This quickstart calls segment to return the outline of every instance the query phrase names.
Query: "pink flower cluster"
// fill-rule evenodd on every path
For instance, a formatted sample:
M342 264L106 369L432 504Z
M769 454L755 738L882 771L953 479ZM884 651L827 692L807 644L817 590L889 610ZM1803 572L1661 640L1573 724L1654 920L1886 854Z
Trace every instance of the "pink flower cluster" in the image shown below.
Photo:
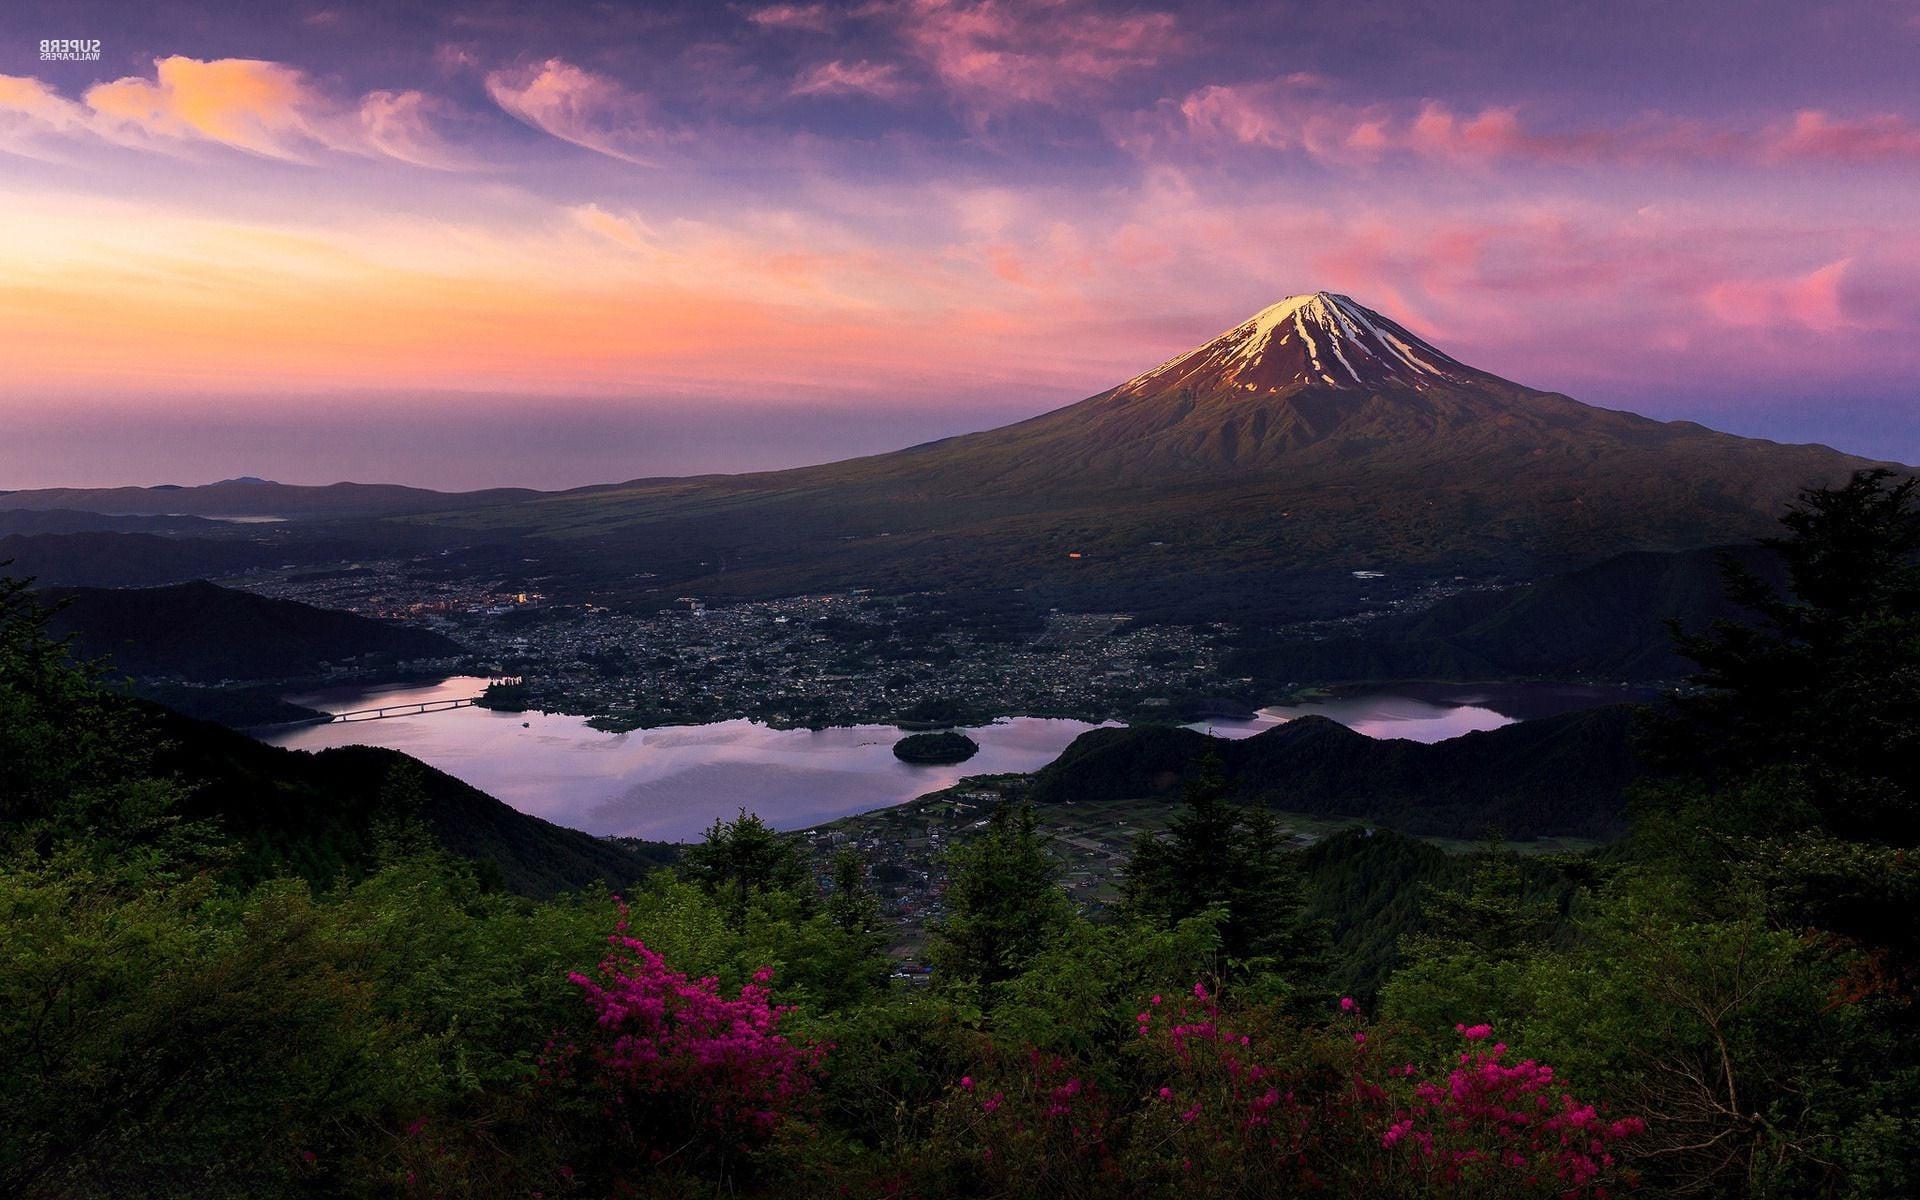
M609 1104L642 1142L650 1143L705 1134L748 1145L766 1139L812 1087L824 1048L797 1046L778 1031L788 1008L770 1003L771 970L761 969L736 997L722 996L714 978L688 979L635 937L627 936L624 909L619 931L608 939L612 950L599 965L598 980L574 971L568 978L581 989L594 1016L597 1035L584 1049L585 1076L609 1094Z
M1295 1159L1323 1113L1316 1110L1325 1096L1302 1097L1290 1083L1291 1069L1283 1069L1272 1060L1271 1050L1222 1013L1218 996L1198 982L1187 995L1165 1005L1157 995L1149 1008L1136 1016L1136 1031L1146 1065L1166 1080L1152 1095L1184 1128L1172 1134L1188 1153L1248 1154L1267 1159ZM1183 1170L1191 1170L1191 1157L1184 1158Z
M1490 1025L1456 1026L1456 1031L1471 1044L1444 1082L1421 1082L1380 1139L1383 1148L1404 1148L1417 1168L1432 1172L1448 1187L1509 1181L1535 1188L1552 1187L1564 1196L1589 1196L1599 1200L1608 1194L1597 1182L1615 1163L1614 1144L1643 1132L1645 1123L1636 1117L1607 1120L1598 1110L1556 1087L1552 1068L1529 1059L1515 1064L1505 1064L1506 1045L1479 1046L1492 1035Z
M1531 1060L1511 1065L1488 1025L1459 1026L1467 1047L1444 1077L1393 1055L1400 1038L1389 1028L1370 1029L1357 1001L1343 997L1325 1026L1303 1028L1258 1005L1231 1009L1207 986L1197 985L1184 994L1156 995L1136 1014L1127 1065L1107 1078L1126 1084L1088 1105L1095 1092L1084 1068L1034 1048L995 1075L996 1089L969 1074L957 1091L969 1136L981 1139L980 1160L1013 1182L1036 1170L1053 1178L1084 1164L1079 1181L1092 1187L1111 1178L1214 1187L1222 1194L1264 1194L1275 1187L1382 1195L1425 1193L1600 1199L1617 1176L1614 1147L1645 1129L1637 1118L1610 1119L1558 1087L1552 1069Z

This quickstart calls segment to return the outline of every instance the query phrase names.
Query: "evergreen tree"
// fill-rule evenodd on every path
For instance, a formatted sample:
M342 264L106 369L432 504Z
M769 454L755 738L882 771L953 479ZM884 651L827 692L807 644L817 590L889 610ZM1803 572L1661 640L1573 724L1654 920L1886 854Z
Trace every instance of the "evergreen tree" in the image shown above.
M69 645L48 635L49 612L29 590L30 581L0 576L0 851L21 850L44 859L76 844L130 868L182 867L209 854L209 829L179 820L177 809L187 790L154 765L160 743L137 705L103 685L98 667L73 660Z
M1163 837L1144 836L1136 842L1123 882L1126 906L1137 916L1166 929L1216 907L1223 911L1222 942L1226 957L1254 969L1276 973L1300 989L1319 984L1327 966L1331 943L1324 923L1308 916L1304 883L1295 857L1286 849L1277 820L1263 809L1238 806L1227 802L1228 787L1218 756L1209 752L1184 790L1181 808Z
M682 860L682 873L721 903L735 929L743 927L753 898L783 892L800 898L802 908L811 908L811 889L806 887L810 873L799 847L743 808L733 821L716 820L706 832L702 843L689 849Z
M1408 940L1408 958L1417 959L1438 954L1470 954L1481 961L1498 963L1519 960L1538 951L1550 940L1559 918L1553 903L1528 894L1519 855L1493 836L1477 851L1472 871L1463 887L1430 887L1422 911L1422 931Z
M1723 623L1680 644L1700 665L1701 693L1677 702L1652 741L1659 761L1679 780L1653 796L1641 828L1643 846L1685 859L1679 868L1723 890L1711 866L1757 878L1772 890L1787 921L1812 925L1865 954L1855 989L1911 1006L1920 993L1920 864L1913 852L1920 843L1920 481L1876 470L1858 473L1843 487L1807 491L1783 519L1788 535L1768 541L1786 560L1793 594L1782 596L1749 575L1730 571L1731 589L1758 618L1754 624Z
M1070 924L1075 910L1059 883L1060 865L1036 827L1035 813L1028 803L997 807L983 836L953 850L948 855L947 915L933 932L931 961L944 975L985 986L1008 980Z

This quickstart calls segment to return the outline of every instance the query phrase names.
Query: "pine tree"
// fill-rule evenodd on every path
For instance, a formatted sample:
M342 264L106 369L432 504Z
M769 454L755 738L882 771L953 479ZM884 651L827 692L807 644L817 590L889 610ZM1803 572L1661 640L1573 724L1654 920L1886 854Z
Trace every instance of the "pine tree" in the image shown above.
M1786 561L1792 594L1782 595L1750 576L1730 571L1730 587L1758 620L1749 624L1721 623L1705 634L1679 638L1682 650L1700 664L1701 693L1675 703L1653 740L1658 761L1679 781L1651 796L1642 829L1648 848L1718 863L1768 886L1786 919L1815 927L1864 953L1858 991L1914 1006L1920 999L1920 926L1912 916L1920 897L1920 693L1920 480L1877 470L1859 472L1844 487L1808 490L1782 520L1788 535L1767 541ZM1696 877L1711 873L1689 864Z
M717 820L706 832L702 843L686 851L681 868L686 877L720 900L733 927L743 927L752 899L775 892L789 893L800 899L803 908L812 907L812 889L806 887L810 874L799 847L743 808L734 821Z
M1293 855L1286 849L1277 820L1265 810L1228 803L1228 785L1218 755L1208 752L1183 791L1182 806L1162 837L1144 836L1136 842L1123 885L1126 907L1137 917L1166 928L1212 909L1223 910L1222 950L1251 971L1279 976L1299 991L1318 986L1328 966L1330 939L1325 923L1308 917L1304 884Z
M933 931L932 962L944 976L988 986L1015 977L1029 959L1049 944L1073 920L1073 905L1059 884L1060 864L1037 829L1033 807L1024 803L996 808L984 835L951 851L948 856L947 915Z

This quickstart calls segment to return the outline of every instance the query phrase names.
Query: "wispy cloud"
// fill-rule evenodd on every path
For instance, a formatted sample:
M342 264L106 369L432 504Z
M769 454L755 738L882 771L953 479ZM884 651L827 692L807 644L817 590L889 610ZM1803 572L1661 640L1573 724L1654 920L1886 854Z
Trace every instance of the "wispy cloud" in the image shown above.
M1464 164L1506 162L1569 166L1685 164L1770 166L1822 161L1856 165L1920 163L1920 122L1894 113L1842 118L1820 110L1801 110L1783 122L1737 126L1654 115L1617 124L1555 129L1529 122L1518 105L1464 109L1433 99L1412 106L1341 101L1312 76L1246 84L1203 86L1168 105L1161 119L1124 132L1122 142L1154 152L1178 143L1251 146L1302 154L1324 162L1360 165L1396 156Z
M861 60L851 62L835 59L809 68L797 78L791 90L796 96L866 95L885 100L897 99L913 91L913 84L905 79L899 65Z
M1083 0L901 0L875 11L891 19L908 51L923 61L947 87L973 105L989 109L1026 104L1052 104L1089 93L1124 76L1152 68L1180 50L1185 42L1173 14L1145 9L1113 14Z
M655 165L655 156L668 138L658 126L650 100L614 80L555 58L531 66L493 72L486 77L486 91L503 110L529 125L564 141L639 165Z
M762 28L772 30L800 30L812 32L824 32L831 26L833 18L826 6L820 3L804 4L780 3L752 9L745 14L748 21Z

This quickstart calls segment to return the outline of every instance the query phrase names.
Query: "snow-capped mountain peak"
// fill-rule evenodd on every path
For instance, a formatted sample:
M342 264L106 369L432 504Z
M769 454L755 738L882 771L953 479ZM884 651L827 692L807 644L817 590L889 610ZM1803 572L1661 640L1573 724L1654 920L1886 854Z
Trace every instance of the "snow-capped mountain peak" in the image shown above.
M1260 311L1191 352L1185 353L1122 385L1121 394L1158 393L1173 389L1235 390L1253 393L1274 393L1312 387L1367 391L1388 387L1421 389L1474 382L1485 375L1456 361L1391 320L1343 295L1322 291L1291 296Z

